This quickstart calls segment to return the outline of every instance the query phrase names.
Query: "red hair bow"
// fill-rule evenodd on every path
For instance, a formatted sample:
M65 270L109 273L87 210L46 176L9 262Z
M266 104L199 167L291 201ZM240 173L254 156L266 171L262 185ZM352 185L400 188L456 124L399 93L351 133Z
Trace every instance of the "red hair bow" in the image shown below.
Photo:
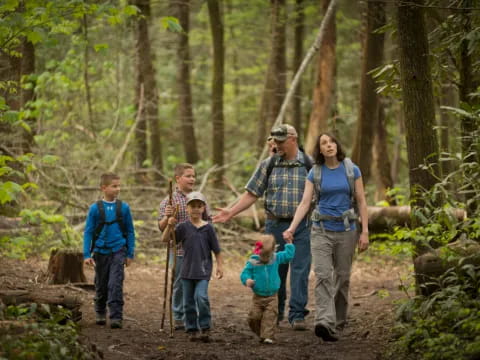
M255 247L253 253L259 255L260 255L261 251L261 250L263 247L263 243L261 241L257 241L255 244Z

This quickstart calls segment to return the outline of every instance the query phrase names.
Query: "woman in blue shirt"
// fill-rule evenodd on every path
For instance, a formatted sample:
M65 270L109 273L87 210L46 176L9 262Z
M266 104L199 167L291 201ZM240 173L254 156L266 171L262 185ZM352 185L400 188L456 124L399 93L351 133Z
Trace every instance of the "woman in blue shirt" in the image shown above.
M365 251L368 247L368 215L363 183L359 168L346 158L341 145L335 137L328 133L323 133L318 137L313 156L321 177L315 177L315 167L311 169L308 175L302 200L289 227L283 234L285 239L291 238L301 220L308 212L315 195L315 189L321 189L314 212L311 234L311 248L316 278L315 295L316 308L315 323L315 334L325 341L338 341L337 332L343 330L347 320L348 297L351 267L357 243L359 251ZM354 208L353 199L358 207L358 211L362 224L361 231L359 236L355 224ZM351 189L349 178L347 174L349 170L353 178L351 182L355 189ZM315 181L321 181L318 187Z

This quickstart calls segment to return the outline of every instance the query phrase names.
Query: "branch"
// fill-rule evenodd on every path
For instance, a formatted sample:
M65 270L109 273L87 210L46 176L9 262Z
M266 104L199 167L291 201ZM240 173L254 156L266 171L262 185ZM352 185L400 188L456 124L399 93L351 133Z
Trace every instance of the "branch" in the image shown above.
M112 165L109 169L109 172L114 172L120 160L125 152L133 134L141 118L141 115L143 110L144 92L144 88L142 83L140 89L140 94L139 105L135 122L128 133L124 143L121 148L116 157L115 160Z

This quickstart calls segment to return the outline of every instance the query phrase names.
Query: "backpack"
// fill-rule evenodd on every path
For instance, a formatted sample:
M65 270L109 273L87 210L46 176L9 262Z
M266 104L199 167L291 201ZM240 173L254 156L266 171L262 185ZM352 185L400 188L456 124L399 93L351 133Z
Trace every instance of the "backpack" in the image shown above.
M106 220L105 211L104 207L103 200L99 200L96 202L99 212L100 217L99 218L99 222L95 230L93 235L91 247L90 252L94 252L93 251L95 247L95 243L99 236L105 225L111 225L115 223L118 223L122 233L125 239L127 239L127 233L125 225L123 221L122 212L122 201L118 199L116 201L116 220L108 222Z
M346 231L350 231L350 220L358 220L355 191L354 166L352 160L348 157L343 160L346 175L350 189L350 200L351 208L347 210L340 216L321 215L318 211L316 207L320 198L321 190L322 166L316 163L313 168L313 173L314 195L312 201L312 205L314 209L311 216L312 221L333 220L337 221L342 220L344 223Z
M307 154L306 154L301 146L299 146L299 150L302 151L304 159L304 163L300 162L300 164L278 164L278 163L281 158L280 156L275 154L276 155L271 156L270 160L267 166L266 175L266 183L268 187L268 181L271 174L273 170L273 168L278 167L305 167L308 175L308 173L312 167L312 162ZM267 209L266 205L266 201L264 204L265 210L266 211L270 213L272 213Z

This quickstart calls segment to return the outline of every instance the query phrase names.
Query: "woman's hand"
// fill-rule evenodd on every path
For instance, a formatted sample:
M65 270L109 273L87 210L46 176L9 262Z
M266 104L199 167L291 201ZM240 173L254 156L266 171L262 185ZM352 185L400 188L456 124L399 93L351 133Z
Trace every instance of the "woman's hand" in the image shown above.
M361 252L362 252L368 249L369 243L368 233L364 232L363 231L360 235L358 243L358 251Z

